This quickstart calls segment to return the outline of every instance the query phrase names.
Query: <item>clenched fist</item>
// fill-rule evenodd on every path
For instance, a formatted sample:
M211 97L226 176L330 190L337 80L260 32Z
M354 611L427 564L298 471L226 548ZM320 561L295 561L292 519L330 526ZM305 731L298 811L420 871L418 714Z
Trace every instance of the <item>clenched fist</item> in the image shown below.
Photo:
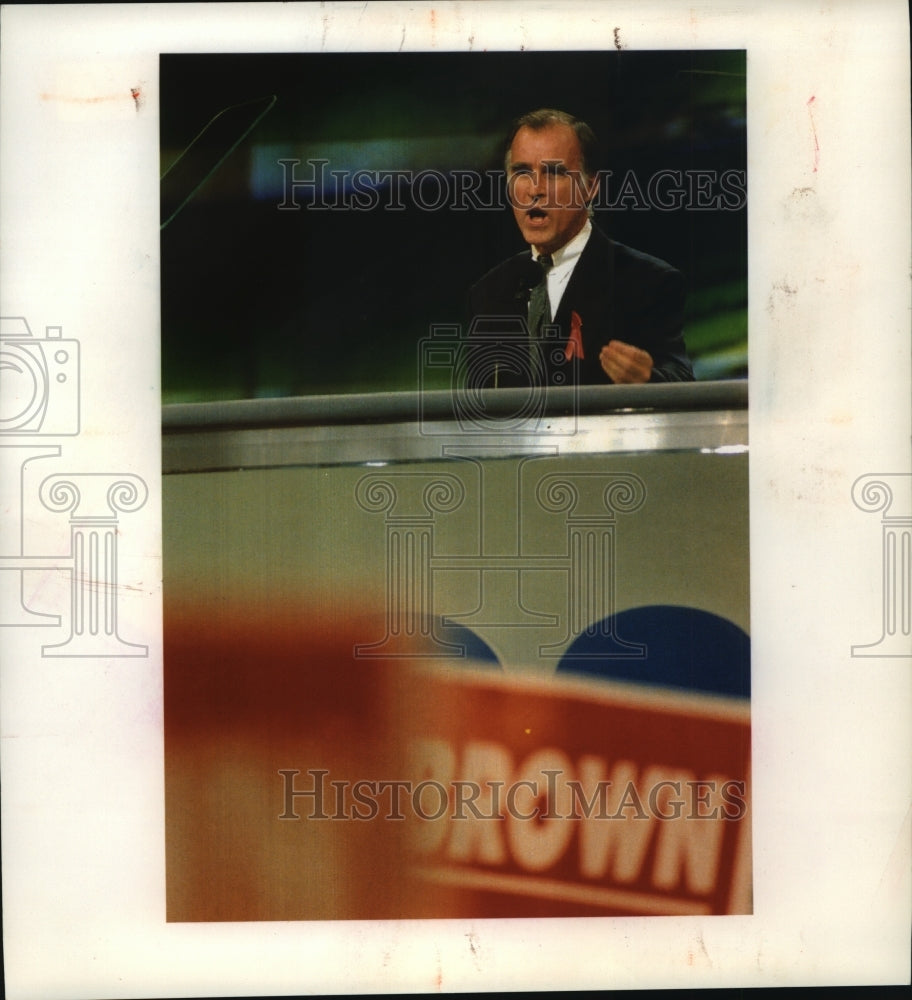
M615 384L636 384L648 382L652 373L654 358L646 351L621 341L613 340L602 348L599 357L602 368Z

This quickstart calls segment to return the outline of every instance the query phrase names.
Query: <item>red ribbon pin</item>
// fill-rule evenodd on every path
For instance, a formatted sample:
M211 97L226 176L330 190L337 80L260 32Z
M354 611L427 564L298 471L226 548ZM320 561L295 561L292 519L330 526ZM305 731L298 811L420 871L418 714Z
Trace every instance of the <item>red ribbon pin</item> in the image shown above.
M581 361L584 357L582 338L582 322L578 313L574 311L571 314L571 331L569 339L565 349L565 356L568 361L577 356Z

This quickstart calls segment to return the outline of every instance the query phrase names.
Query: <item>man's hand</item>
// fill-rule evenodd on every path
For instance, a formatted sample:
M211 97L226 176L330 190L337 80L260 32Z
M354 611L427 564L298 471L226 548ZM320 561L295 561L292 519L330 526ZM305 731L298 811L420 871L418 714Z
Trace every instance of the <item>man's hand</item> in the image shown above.
M613 339L601 349L599 358L603 371L617 384L636 384L649 382L653 367L653 358L648 352L629 344Z

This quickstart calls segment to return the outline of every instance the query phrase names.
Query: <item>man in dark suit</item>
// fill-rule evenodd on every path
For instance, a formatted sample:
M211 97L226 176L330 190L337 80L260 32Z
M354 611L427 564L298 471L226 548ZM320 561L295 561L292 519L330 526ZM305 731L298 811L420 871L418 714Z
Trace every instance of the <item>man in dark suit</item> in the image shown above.
M474 343L481 345L475 366L481 381L489 385L529 384L530 378L513 364L484 363L484 336L496 336L498 324L507 331L527 323L531 344L545 347L540 353L546 385L568 380L570 369L576 382L597 384L692 381L694 377L681 332L685 292L682 274L665 262L611 240L591 223L589 206L598 191L598 178L593 161L596 139L588 125L563 112L545 108L518 118L508 139L506 166L510 201L518 227L530 248L494 268L471 288L469 298ZM498 356L492 344L490 358Z

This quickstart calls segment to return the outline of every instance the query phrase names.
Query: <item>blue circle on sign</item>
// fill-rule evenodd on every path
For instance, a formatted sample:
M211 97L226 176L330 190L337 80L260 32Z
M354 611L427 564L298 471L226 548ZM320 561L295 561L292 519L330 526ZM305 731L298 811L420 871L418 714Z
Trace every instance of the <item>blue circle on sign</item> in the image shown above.
M454 658L474 662L477 666L495 669L502 669L498 656L486 641L471 629L459 623L449 622L445 618L435 617L433 625L433 632L436 638L455 647L462 647L463 652L461 656L457 654Z
M741 698L750 698L750 638L742 629L727 619L703 610L682 606L652 605L625 610L605 619L576 638L558 664L557 673L591 677Z

